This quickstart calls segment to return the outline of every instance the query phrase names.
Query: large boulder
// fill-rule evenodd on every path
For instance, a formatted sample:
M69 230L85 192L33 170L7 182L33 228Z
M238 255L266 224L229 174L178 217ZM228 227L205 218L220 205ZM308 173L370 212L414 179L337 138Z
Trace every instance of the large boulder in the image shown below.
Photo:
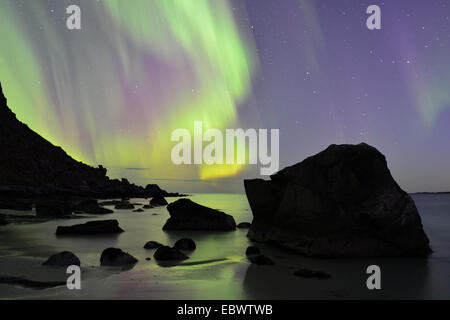
M163 230L206 230L204 231L212 230L227 231L236 229L236 224L233 217L220 211L203 206L188 199L180 199L168 205L167 208L171 217L168 219L163 227Z
M384 256L423 256L430 252L429 241L423 229L420 216L412 199L393 179L387 165L385 157L376 149L366 144L357 145L332 145L324 151L297 164L286 168L271 176L271 180L267 181L258 179L244 181L245 189L254 217L248 236L252 240L262 242L269 241L310 256L339 257Z
M63 252L58 253L51 256L42 264L46 266L59 267L67 267L73 265L81 266L80 265L80 261L78 257L74 254L71 252L67 251L63 251Z
M99 205L97 200L93 199L88 199L80 202L74 206L74 211L78 211L89 214L106 214L113 213L113 211L109 209L103 207Z
M123 232L124 230L120 228L117 220L102 220L98 221L90 221L86 223L69 226L58 226L56 231L56 235L79 235L102 234L114 234Z
M127 266L136 264L138 261L136 258L129 254L117 248L108 248L103 251L101 255L100 262L101 266Z

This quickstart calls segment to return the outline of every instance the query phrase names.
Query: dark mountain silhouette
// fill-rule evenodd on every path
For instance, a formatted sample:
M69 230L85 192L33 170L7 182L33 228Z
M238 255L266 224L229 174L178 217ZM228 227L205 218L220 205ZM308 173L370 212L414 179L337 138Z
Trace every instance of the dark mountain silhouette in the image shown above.
M72 158L61 148L53 145L16 118L15 114L10 110L0 84L0 196L7 197L38 196L45 196L51 194L59 194L83 196L114 197L150 196L159 195L168 196L177 194L170 194L153 184L144 188L130 183L125 179L120 180L107 178L107 170L101 166L94 168Z

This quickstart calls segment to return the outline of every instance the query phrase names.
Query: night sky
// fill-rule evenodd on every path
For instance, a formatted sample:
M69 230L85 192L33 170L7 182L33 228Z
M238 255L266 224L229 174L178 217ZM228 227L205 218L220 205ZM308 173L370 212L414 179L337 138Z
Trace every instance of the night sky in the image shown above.
M20 119L53 143L61 146L75 158L93 165L103 164L114 177L126 177L140 184L156 183L175 192L242 192L242 178L258 177L259 166L176 166L171 163L170 152L174 144L170 139L171 132L178 127L192 129L194 120L202 120L209 128L280 128L280 168L296 163L334 143L369 143L386 155L392 174L406 191L450 191L450 0L411 1L317 0L149 1L141 0L66 1L58 0L0 0L0 79L10 106ZM67 31L65 7L77 3L82 9L81 30ZM370 31L366 26L366 8L373 3L381 7L382 29Z

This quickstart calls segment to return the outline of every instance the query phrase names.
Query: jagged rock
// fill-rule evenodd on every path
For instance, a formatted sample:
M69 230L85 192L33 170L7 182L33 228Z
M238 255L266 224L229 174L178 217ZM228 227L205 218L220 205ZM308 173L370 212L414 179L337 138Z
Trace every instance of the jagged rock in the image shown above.
M286 168L271 176L271 180L267 181L259 179L245 180L245 189L254 217L248 236L255 241L269 241L294 250L300 253L313 256L339 257L425 255L430 252L429 241L423 229L420 216L411 197L399 187L390 174L385 157L376 149L366 144L358 145L332 145L324 151L297 164Z
M246 252L245 252L247 256L255 255L259 255L260 253L260 249L258 247L254 246L249 246L246 250Z
M75 204L74 210L80 212L86 213L89 214L107 214L115 212L99 205L97 200L93 199L88 199L82 201L76 205Z
M138 261L137 259L128 253L124 252L120 249L116 248L108 248L103 251L101 255L100 262L101 266L124 266L133 265L137 263Z
M148 242L144 245L145 250L146 249L155 249L160 247L163 246L162 244L156 241L150 241Z
M299 269L293 274L295 275L302 278L310 278L327 279L331 277L329 274L322 271L316 271L305 269Z
M251 227L251 223L247 222L242 222L238 224L237 227L238 228L243 229L247 229Z
M276 263L268 257L265 256L260 254L261 255L252 255L248 256L249 261L253 264L260 265L273 265Z
M181 238L183 239L179 239L175 244L174 247L181 250L195 250L196 248L196 246L195 241L189 238Z
M48 201L49 202L41 203L37 203L36 206L36 215L42 217L66 216L72 215L72 206L70 203L66 202Z
M124 231L124 230L120 228L117 220L102 220L98 221L91 221L83 224L79 224L70 226L58 226L56 231L56 235L78 235L101 234L111 234L120 233Z
M43 263L43 265L57 267L67 267L71 265L75 265L80 266L80 261L78 257L76 255L71 252L67 251L63 251L63 252L58 253L51 256Z
M183 260L188 259L188 256L187 256L177 248L171 248L167 246L161 246L156 250L154 254L154 258L157 260L165 261L169 260Z
M166 206L169 212L171 217L168 219L163 227L163 230L214 230L227 231L236 229L236 224L233 217L220 211L209 208L198 204L188 199L180 199Z
M168 203L164 197L160 195L157 195L151 199L149 203L151 207L164 206L168 204Z

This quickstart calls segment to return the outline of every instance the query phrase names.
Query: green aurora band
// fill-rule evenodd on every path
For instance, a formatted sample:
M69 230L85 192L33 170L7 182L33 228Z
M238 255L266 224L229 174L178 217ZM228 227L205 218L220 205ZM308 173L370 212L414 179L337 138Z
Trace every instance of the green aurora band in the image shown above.
M251 81L259 66L251 38L240 31L235 23L233 10L227 1L198 0L194 1L133 0L133 5L121 0L91 1L79 1L82 12L82 30L70 31L65 27L67 1L53 1L54 9L49 11L46 1L20 1L3 1L0 5L0 40L4 45L0 51L0 78L10 106L20 119L51 142L62 147L74 158L93 165L102 164L109 168L146 168L138 172L145 177L175 177L179 179L207 179L234 175L245 167L225 165L176 166L171 163L170 152L174 143L170 141L171 132L178 128L193 129L194 119L203 121L204 130L211 128L225 129L238 125L237 110L251 94Z

